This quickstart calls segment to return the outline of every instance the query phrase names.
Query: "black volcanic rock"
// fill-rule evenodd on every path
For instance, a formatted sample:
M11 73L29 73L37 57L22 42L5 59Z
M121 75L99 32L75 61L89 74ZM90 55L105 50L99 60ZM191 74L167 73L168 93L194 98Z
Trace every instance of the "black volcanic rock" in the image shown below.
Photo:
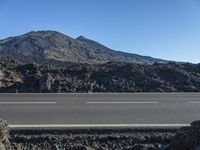
M100 129L95 129L38 129L12 129L10 135L10 139L11 143L16 143L21 146L25 150L47 150L45 149L52 150L161 150L164 145L168 144L175 135L177 129L150 129L152 128L146 129L129 129L125 128L121 129Z
M138 55L115 51L105 46L94 41L88 39L82 36L76 39L74 39L61 33L54 31L39 31L37 32L30 32L26 34L19 36L8 38L0 41L0 58L13 59L17 60L23 63L51 64L59 64L63 62L84 63L91 63L96 64L110 62L110 61L115 62L122 62L141 63L145 63L152 64L156 62L166 63L167 61L152 58Z
M200 121L196 121L190 124L192 125L189 127L182 127L177 133L174 137L171 142L165 150L199 150L200 148Z
M62 67L50 65L42 65L42 66L34 64L20 64L17 62L6 60L5 61L1 60L0 63L0 92L23 92L27 93L32 92L78 92L200 92L200 64L177 64L173 63L165 64L156 64L152 65L144 64L120 63L115 62L111 62L103 64L91 64L69 63L63 64Z

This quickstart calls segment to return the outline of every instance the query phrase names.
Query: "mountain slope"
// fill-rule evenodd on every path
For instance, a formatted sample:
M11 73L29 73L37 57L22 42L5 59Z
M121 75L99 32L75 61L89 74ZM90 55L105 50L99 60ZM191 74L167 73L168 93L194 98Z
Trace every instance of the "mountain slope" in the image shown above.
M30 32L26 34L19 36L8 38L0 41L0 58L9 58L17 60L21 62L32 63L32 62L40 64L46 64L59 62L63 62L96 63L117 62L145 63L151 64L155 62L164 63L168 62L163 60L145 56L142 56L135 54L126 53L118 51L115 51L103 45L91 40L85 38L81 36L76 39L70 37L61 33L54 31L40 31L36 32Z

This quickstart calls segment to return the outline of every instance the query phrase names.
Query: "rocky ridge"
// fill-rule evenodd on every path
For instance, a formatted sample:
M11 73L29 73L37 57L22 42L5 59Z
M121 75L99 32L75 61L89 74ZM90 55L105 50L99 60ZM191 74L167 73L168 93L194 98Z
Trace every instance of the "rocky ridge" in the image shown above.
M160 64L156 63L152 65L144 64L122 63L111 62L103 64L94 64L72 63L66 63L62 66L50 65L25 64L21 64L18 62L10 60L0 60L0 92L13 93L17 92L24 93L29 93L47 92L58 93L89 92L200 92L200 64L189 64L191 63L181 64L172 63L164 64Z

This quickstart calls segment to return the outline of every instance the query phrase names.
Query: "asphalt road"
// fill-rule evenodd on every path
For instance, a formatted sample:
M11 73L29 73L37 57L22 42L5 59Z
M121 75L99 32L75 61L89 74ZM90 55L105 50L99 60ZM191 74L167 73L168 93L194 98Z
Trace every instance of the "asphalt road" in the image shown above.
M118 126L151 125L182 125L186 125L195 120L200 120L200 93L159 93L145 93L141 94L136 94L0 94L0 118L6 120L14 127L33 125L53 126L57 125L64 126L88 126L92 125L109 126L109 125Z

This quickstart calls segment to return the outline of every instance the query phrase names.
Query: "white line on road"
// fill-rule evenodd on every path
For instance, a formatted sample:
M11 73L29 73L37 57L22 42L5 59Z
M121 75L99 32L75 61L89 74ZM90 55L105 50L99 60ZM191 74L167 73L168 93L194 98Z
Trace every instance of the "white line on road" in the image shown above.
M101 101L103 102L84 102L87 104L157 104L160 102L105 102Z
M10 125L11 128L108 128L117 127L121 128L130 127L181 127L190 126L190 124L41 124L37 125Z
M193 104L200 104L200 101L190 101L186 103Z
M0 104L56 104L56 102L0 102Z

